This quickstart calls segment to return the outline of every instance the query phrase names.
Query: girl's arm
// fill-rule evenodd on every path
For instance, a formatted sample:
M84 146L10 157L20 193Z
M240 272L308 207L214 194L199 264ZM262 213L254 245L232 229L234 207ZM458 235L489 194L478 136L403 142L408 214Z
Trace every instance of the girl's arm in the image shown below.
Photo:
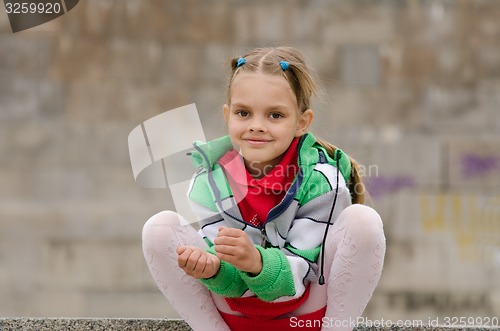
M248 287L242 279L239 270L229 263L221 260L220 263L220 267L218 271L215 275L210 278L201 278L198 280L202 283L211 291L225 297L241 297L248 289ZM213 246L206 250L210 253L214 255L216 254Z
M308 282L317 281L318 277L318 260L326 226L336 191L331 189L325 193L309 198L307 202L299 207L292 225L286 237L284 247L280 249L276 248L264 248L257 246L262 256L263 266L261 273L255 277L243 272L241 276L252 292L264 301L272 301L282 297L289 297L294 298L302 296ZM330 222L335 222L341 212L351 204L351 196L341 175L339 179L339 187L336 204ZM330 182L336 182L335 171L332 178L328 178Z
M220 260L220 265L216 274L210 277L199 278L199 281L202 283L211 291L225 297L241 297L248 289L248 287L242 279L239 270L226 261ZM209 247L206 251L209 254L216 255L216 253L213 241L216 236L216 234L209 231L208 232L204 231L204 225L211 224L219 224L224 225L225 223L221 215L217 212L193 201L190 201L193 209L200 219L203 219L200 222L201 228L199 231L200 236L204 238ZM213 227L207 227L210 229Z

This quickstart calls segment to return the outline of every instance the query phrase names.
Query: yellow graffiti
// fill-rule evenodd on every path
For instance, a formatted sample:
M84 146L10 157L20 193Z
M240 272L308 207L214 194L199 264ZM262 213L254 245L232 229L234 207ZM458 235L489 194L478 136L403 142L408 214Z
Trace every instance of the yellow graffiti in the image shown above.
M420 196L421 226L424 234L436 233L437 232L446 235L451 235L457 245L459 258L465 260L479 262L489 264L493 263L500 253L500 196L489 198L482 198L474 196L446 195L443 194L435 196Z
M434 205L434 210L431 210L431 202L429 198L424 196L420 199L422 219L423 230L428 233L434 230L439 231L444 230L444 222L445 218L444 215L445 211L444 196L438 196L435 204Z

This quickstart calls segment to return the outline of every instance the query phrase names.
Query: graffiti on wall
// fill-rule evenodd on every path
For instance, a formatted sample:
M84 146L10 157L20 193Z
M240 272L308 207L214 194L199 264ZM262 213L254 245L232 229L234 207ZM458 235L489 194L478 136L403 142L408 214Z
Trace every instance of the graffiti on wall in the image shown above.
M421 225L424 233L429 233L436 232L451 235L456 243L458 248L459 259L477 262L490 267L500 268L500 196L497 196L488 198L476 196L450 195L441 194L436 196L420 196Z
M404 189L416 187L416 182L414 178L410 176L405 175L391 176L385 176L382 175L374 177L369 177L367 181L367 188L369 193L372 198L377 199L394 194Z
M460 159L461 173L466 179L470 179L482 176L500 170L500 157L493 155L481 155L473 153L467 153L462 155Z

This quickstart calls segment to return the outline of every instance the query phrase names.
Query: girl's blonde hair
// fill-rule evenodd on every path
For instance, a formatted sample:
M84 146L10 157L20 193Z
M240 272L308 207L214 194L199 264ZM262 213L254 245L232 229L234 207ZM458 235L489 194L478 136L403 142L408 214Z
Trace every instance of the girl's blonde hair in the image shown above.
M244 62L242 66L240 58L235 58L231 60L231 65L232 71L228 83L228 99L227 103L230 104L231 95L230 90L235 77L242 72L259 72L275 76L282 76L289 82L290 86L296 97L299 111L303 112L310 108L312 96L318 94L318 87L312 75L312 70L307 66L301 53L295 47L283 47L257 48L243 56ZM353 203L364 203L366 190L362 181L360 167L358 163L349 156L351 163L351 176L347 184L351 193ZM317 138L318 144L324 148L333 159L337 147L327 142ZM281 61L286 61L288 65L285 71L280 64Z

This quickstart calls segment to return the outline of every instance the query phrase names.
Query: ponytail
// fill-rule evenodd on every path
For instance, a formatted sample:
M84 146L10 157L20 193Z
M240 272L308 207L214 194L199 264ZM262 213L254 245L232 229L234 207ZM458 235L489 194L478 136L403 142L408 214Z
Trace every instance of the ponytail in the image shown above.
M350 178L347 183L349 191L351 192L351 199L353 204L363 204L365 201L366 189L362 181L361 172L359 163L355 160L353 158L349 157L351 165L351 174ZM330 157L334 158L335 152L338 148L336 146L318 138L316 138L318 144L325 149Z

